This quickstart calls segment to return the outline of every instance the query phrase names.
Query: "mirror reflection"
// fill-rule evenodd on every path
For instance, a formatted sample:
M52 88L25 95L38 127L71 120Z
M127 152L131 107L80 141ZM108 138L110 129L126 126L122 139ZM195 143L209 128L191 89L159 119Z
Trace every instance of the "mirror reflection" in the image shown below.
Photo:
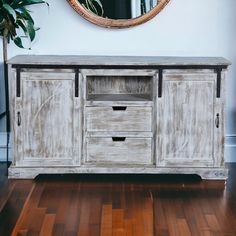
M130 19L138 17L144 15L156 6L160 0L77 0L82 6L94 14L95 14L102 17L112 19Z

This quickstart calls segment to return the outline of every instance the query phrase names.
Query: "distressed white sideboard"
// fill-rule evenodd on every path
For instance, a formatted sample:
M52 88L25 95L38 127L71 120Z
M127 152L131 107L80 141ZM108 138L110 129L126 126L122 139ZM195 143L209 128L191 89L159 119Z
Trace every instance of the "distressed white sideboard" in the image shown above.
M206 179L227 179L227 170L224 166L224 95L225 72L230 62L223 58L146 57L73 56L17 56L8 61L9 71L11 115L13 138L13 149L14 159L9 171L9 178L33 178L39 174L62 173L148 173L152 174L165 173L197 174Z

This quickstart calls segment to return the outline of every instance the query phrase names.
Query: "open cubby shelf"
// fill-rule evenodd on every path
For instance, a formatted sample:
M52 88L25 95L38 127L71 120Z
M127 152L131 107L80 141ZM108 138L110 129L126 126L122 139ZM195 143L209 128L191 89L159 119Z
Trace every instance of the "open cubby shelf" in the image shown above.
M90 101L141 101L139 102L146 101L152 101L152 94L153 82L151 76L87 76L87 100Z

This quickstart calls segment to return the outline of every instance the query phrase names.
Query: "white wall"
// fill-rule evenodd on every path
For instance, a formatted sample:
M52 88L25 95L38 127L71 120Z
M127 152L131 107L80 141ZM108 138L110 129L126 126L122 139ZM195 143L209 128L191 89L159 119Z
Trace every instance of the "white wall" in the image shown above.
M66 0L48 0L50 7L49 12L46 6L36 6L32 7L36 24L41 28L34 43L33 42L31 51L19 49L12 45L9 48L9 57L19 54L73 54L80 55L84 54L95 55L127 55L184 56L223 56L232 61L233 65L230 67L227 80L227 114L226 131L227 135L236 135L236 94L234 90L236 87L236 79L235 81L236 70L236 0L172 0L166 8L157 16L152 20L140 26L128 29L105 29L94 25L81 18L69 5ZM232 158L232 155L227 159Z

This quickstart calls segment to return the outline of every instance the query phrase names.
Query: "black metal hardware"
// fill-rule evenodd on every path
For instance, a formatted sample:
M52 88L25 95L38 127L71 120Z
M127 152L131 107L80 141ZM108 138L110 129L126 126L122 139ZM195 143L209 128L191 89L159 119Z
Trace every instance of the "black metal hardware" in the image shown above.
M16 97L20 97L20 82L21 84L20 77L21 69L18 67L16 70Z
M75 97L79 97L79 71L77 68L75 71Z
M20 112L17 112L17 125L20 126L21 124L21 116Z
M221 68L217 68L216 71L217 75L216 88L217 86L216 90L217 89L216 93L216 97L219 98L220 98L221 88L221 77L222 69Z
M217 75L217 86L216 97L218 98L220 97L221 83L221 74L222 70L227 68L228 65L196 65L191 65L139 65L141 66L135 65L83 65L79 65L79 68L85 69L89 68L90 69L154 69L159 71L159 80L158 93L158 97L162 97L163 75L163 70L166 69L212 69L216 71ZM17 68L18 74L20 78L20 68L34 68L38 69L43 68L53 69L57 68L64 69L75 69L76 73L75 77L75 94L77 98L79 96L78 81L79 83L78 76L77 78L79 72L78 67L78 65L42 65L20 64L22 65L16 64L12 64L12 68ZM19 77L18 83L17 89L20 89L20 79ZM18 96L16 97L20 97L20 92L19 90L17 94Z
M123 111L127 109L127 107L125 106L114 106L111 108L115 111Z
M158 89L158 97L162 97L162 93L163 81L163 70L161 69L159 69L159 74L158 78L159 76Z
M219 113L217 113L216 116L215 122L216 128L219 128Z
M77 69L79 65L80 70L81 69L156 69L154 70L163 69L212 69L216 69L218 68L225 69L229 66L227 65L198 65L194 64L190 65L87 65L83 64L77 65L58 65L54 64L50 65L42 64L44 65L26 64L12 64L12 68L16 68L20 66L22 68L46 69Z
M112 137L112 141L115 142L124 142L126 139L126 137Z

